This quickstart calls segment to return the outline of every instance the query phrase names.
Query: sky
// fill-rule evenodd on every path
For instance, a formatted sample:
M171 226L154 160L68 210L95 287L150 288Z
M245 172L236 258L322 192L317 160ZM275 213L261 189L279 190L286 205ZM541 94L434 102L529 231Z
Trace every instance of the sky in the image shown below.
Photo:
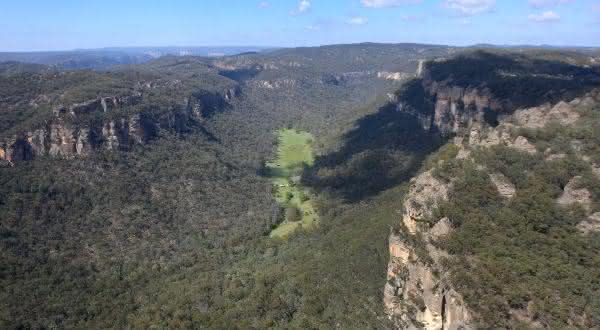
M469 45L483 43L506 45L517 44L571 46L600 46L600 0L168 0L0 0L0 51L64 50L86 48L149 46L271 46L282 47L364 42L410 42L451 45Z

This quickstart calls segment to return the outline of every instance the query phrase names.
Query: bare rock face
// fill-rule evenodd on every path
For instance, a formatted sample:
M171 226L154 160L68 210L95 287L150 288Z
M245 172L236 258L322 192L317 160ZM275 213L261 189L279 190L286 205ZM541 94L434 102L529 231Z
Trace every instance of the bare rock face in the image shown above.
M511 146L521 151L533 154L537 153L537 149L534 145L530 143L528 139L522 136L518 136L520 137L517 137L513 144Z
M494 146L501 145L509 146L513 144L513 139L509 131L513 128L513 125L506 123L501 123L500 125L494 128L485 128L480 125L474 125L470 130L468 142L469 146L474 147L490 147Z
M580 117L579 113L574 110L572 106L565 102L560 102L555 105L549 113L549 121L555 120L561 124L569 126L574 124L578 121Z
M549 110L549 105L542 106L526 109L517 110L514 115L513 115L518 125L523 127L530 128L542 128L547 124L546 116Z
M159 129L165 129L182 133L191 122L200 122L209 117L215 112L228 108L231 102L238 96L239 92L238 88L231 88L220 93L199 92L186 99L181 106L176 106L169 112L159 118L143 113L139 113L131 115L116 115L117 119L87 124L80 124L76 119L81 116L99 112L117 112L124 107L138 104L142 99L142 95L139 91L127 96L102 97L69 106L57 106L53 111L54 117L43 126L31 131L22 132L12 137L0 142L0 159L11 163L21 161L28 161L40 156L47 156L63 158L70 158L89 155L94 150L122 151L130 149L131 145L145 143L157 135Z
M423 73L424 66L425 60L419 60L418 62L417 69L415 75L415 76L419 78L422 77Z
M452 229L452 226L449 218L443 218L437 222L429 231L428 233L432 239L437 239L446 236L451 233Z
M388 80L399 81L407 79L412 77L412 75L404 72L390 72L384 71L382 72L378 72L377 75L378 78Z
M575 110L571 104L562 101L553 106L547 105L516 111L514 117L519 126L527 128L542 128L550 122L555 121L563 125L569 126L574 124L578 121L580 117L579 113Z
M397 107L398 111L407 112L415 114L425 130L430 130L434 129L445 137L449 137L457 133L462 129L469 128L477 124L482 124L486 122L486 113L490 114L494 117L503 110L502 104L494 98L490 91L486 88L466 88L448 85L444 82L433 81L428 78L426 72L423 72L424 77L422 81L422 89L433 102L426 106L420 105L415 107L408 101L402 101L398 102Z
M446 218L438 220L433 226L425 220L431 221L433 211L442 200L447 200L451 184L437 179L428 171L413 179L406 199L403 205L402 227L391 234L389 239L390 255L384 292L384 303L388 314L398 329L475 329L473 312L465 305L461 294L454 289L447 273L440 266L447 255L445 251L437 249L433 242L452 233L451 221ZM516 136L519 128L539 129L551 122L557 122L564 126L573 125L581 119L577 108L597 104L592 97L526 109L518 110L511 115L499 116L494 124L487 122L486 111L492 110L500 113L503 109L485 89L471 89L453 88L442 83L429 82L424 84L426 94L434 100L432 109L419 114L408 104L402 104L401 98L396 95L395 101L399 101L397 110L418 114L424 129L438 129L441 134L447 137L455 134L454 143L460 147L457 158L470 161L474 150L496 146L507 146L533 155L539 152L525 136ZM568 183L557 202L563 205L581 204L587 211L591 211L591 193L578 185L580 178L576 177ZM501 196L507 199L514 198L517 192L515 185L501 173L491 173L490 178ZM543 326L535 318L535 310L524 309L511 311L511 317L534 328ZM595 213L577 226L583 233L600 232L600 213ZM546 161L561 159L567 156L548 150L544 153ZM600 166L593 164L594 173L600 176Z
M54 117L43 126L31 131L22 132L1 143L5 159L14 162L31 160L40 156L47 156L63 158L71 158L77 156L86 156L93 150L105 145L109 146L111 151L116 144L123 146L125 132L117 131L114 122L107 123L108 129L86 126L77 122L78 117L98 112L118 111L121 107L138 104L141 100L141 93L137 92L129 96L102 97L76 104L67 107L60 105L54 108Z
M530 154L536 154L537 150L535 146L530 143L528 139L522 136L515 138L512 137L510 132L514 125L507 123L503 123L492 129L489 128L485 129L479 125L472 126L470 130L469 141L469 145L472 147L482 147L487 148L500 145L511 147Z
M390 261L388 265L388 279L384 291L384 302L387 312L398 328L417 329L466 329L471 328L471 314L464 304L462 297L452 288L445 274L441 274L437 268L442 258L446 257L445 252L435 248L432 242L451 233L452 229L450 220L446 218L439 220L433 227L426 228L418 223L430 216L432 211L440 201L447 199L448 195L449 185L433 177L430 172L425 172L412 181L408 197L404 204L403 222L407 232L403 234L398 232L392 233L389 240L390 252ZM419 234L426 246L426 251L417 253L409 241L409 237Z
M514 185L510 181L507 177L499 173L490 174L490 178L492 182L497 188L499 193L503 198L510 199L514 197L516 193L516 189Z
M428 171L419 176L412 181L410 189L409 196L404 203L404 210L403 223L412 235L417 232L418 222L431 215L432 210L438 205L439 201L447 199L448 195L448 186L436 178Z
M52 156L67 157L73 155L73 149L75 142L74 131L71 127L63 122L57 122L50 124L50 130L49 135L50 147L47 153ZM41 151L35 154L41 154L44 152L40 150Z
M410 329L472 329L472 315L464 303L462 296L452 288L447 278L437 270L436 265L445 255L444 251L437 250L429 241L444 236L451 232L449 219L442 219L425 235L426 245L431 261L421 260L414 250L397 235L392 234L390 238L390 248L391 260L388 266L388 279L384 291L384 303L390 316L395 321L397 328Z
M580 105L586 107L590 107L595 105L596 103L596 101L591 96L587 96L581 101Z
M499 111L501 108L500 104L495 101L488 90L483 90L472 88L468 89L448 86L434 82L432 85L430 92L435 97L435 106L433 118L433 125L439 130L442 135L447 136L456 133L462 128L471 127L475 123L484 123L484 111Z
M297 85L297 81L292 79L276 79L274 80L258 80L254 82L255 85L260 88L272 90L277 89L288 88L292 88L296 86Z
M577 227L583 234L588 234L592 232L600 232L600 212L595 213L588 217L589 218L581 222Z
M557 200L560 205L566 206L578 203L587 211L590 211L592 201L591 194L587 189L578 187L581 179L581 177L574 177L565 187L563 193L559 199Z

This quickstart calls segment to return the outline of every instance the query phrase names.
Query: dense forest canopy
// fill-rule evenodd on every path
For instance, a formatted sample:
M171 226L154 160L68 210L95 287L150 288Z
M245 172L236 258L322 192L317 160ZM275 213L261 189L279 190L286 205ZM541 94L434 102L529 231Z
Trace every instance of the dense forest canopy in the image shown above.
M411 177L440 163L449 138L425 127L421 118L412 113L399 111L398 102L405 101L429 111L435 100L423 88L423 80L416 75L420 62L430 61L428 79L461 84L485 85L507 98L506 90L529 86L514 104L531 94L545 102L589 91L598 81L598 69L585 61L591 54L530 50L516 54L502 50L468 50L452 47L411 44L360 44L277 50L221 57L171 56L98 70L76 70L12 62L0 64L0 142L5 160L13 142L27 143L34 133L46 137L40 146L50 150L59 131L96 141L91 153L79 154L77 140L68 157L39 154L0 162L0 328L212 328L235 329L291 328L393 328L381 302L389 255L387 237L398 221ZM449 202L438 210L451 218L458 230L439 245L448 249L455 282L471 306L485 300L487 307L478 309L483 325L507 326L494 312L509 308L496 297L508 297L508 305L520 307L530 298L544 300L539 312L549 325L559 327L568 323L567 313L597 313L599 304L589 295L599 289L586 287L595 273L597 244L574 236L573 224L579 211L548 207L531 216L522 210L530 203L545 205L563 189L568 175L590 175L590 168L567 160L548 166L537 158L500 149L476 154L480 163L514 177L523 191L514 202L505 205L472 163L439 168L439 176L458 178ZM509 257L524 273L530 254L522 253L521 239L547 248L544 253L570 248L572 255L557 256L577 265L563 271L564 278L502 278L503 291L479 287L489 273L467 266L461 256L473 255L502 272ZM527 136L538 145L558 145L567 137L580 136L586 150L598 151L597 113L591 110L584 131L527 131ZM518 84L485 66L472 66L473 61L535 74L530 68L584 79L577 83L525 77ZM557 297L575 304L572 311L550 306L554 301L542 299L548 285L561 285L569 281ZM134 133L132 118L138 118L144 133L138 142ZM555 267L541 254L531 261L540 267ZM480 234L495 235L496 241L473 241ZM118 135L119 148L109 149L111 134ZM509 255L495 255L496 243L507 248ZM501 232L481 227L485 223L497 224ZM522 168L532 169L530 177L518 176ZM598 190L591 187L597 208ZM516 216L527 219L515 225ZM576 62L556 61L568 57Z

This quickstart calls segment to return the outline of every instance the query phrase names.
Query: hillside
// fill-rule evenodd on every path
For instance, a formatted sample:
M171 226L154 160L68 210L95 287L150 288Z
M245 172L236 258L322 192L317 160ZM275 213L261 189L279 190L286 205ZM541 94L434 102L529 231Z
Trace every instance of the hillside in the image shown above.
M399 328L414 326L430 329L489 328L598 328L597 312L598 226L597 215L600 181L597 158L600 99L598 69L527 57L501 55L477 52L445 61L429 64L420 85L434 101L425 113L404 100L405 94L398 94L397 108L419 116L425 127L446 136L448 141L440 150L430 156L411 183L408 195L403 204L402 215L390 237L390 259L384 302Z
M306 259L325 241L302 248L309 241L295 237L276 245L268 236L272 228L282 222L284 213L273 197L271 179L263 175L265 163L276 155L276 131L290 126L314 133L316 152L327 147L323 144L355 116L352 108L396 88L403 82L376 75L389 67L382 59L367 64L360 73L343 71L361 58L346 58L349 64L328 70L326 61L317 69L311 66L322 58L321 53L295 55L288 50L289 55L248 54L224 58L166 57L144 64L102 72L46 69L22 70L19 64L7 65L7 74L0 78L2 86L1 174L2 274L2 327L98 327L134 325L203 326L223 327L227 324L241 326L248 321L255 328L273 321L282 324L305 322L285 311L298 299L312 299L312 283L322 282L323 272L314 273L310 282L298 271L294 292L282 302L274 292L277 277L292 280L288 271L276 265L278 258L267 258L253 265L249 260L272 254ZM323 320L321 310L306 310L305 315L316 324L330 324L349 316L350 307L335 310L333 319ZM252 286L255 280L250 269L262 263L272 280L266 287ZM231 306L241 299L251 299L257 309L253 321L242 315L248 311L236 310ZM381 274L371 267L374 276L368 287L376 297ZM385 224L382 231L373 231L381 248L384 252ZM370 46L369 52L389 52L387 45ZM325 235L332 227L323 225L311 235ZM368 299L376 311L382 316L379 299ZM42 304L37 301L43 287L49 299ZM416 54L405 60L408 68L415 67ZM248 289L239 292L240 280ZM382 252L379 265L386 263ZM273 301L258 298L264 295Z
M357 44L277 50L220 57L166 56L143 63L96 71L9 62L0 67L0 328L212 328L216 329L329 328L391 329L418 326L449 329L464 325L472 328L563 327L592 328L597 326L597 210L598 100L600 69L589 61L594 53L572 50L474 49L412 44ZM582 201L582 207L570 206L573 200Z

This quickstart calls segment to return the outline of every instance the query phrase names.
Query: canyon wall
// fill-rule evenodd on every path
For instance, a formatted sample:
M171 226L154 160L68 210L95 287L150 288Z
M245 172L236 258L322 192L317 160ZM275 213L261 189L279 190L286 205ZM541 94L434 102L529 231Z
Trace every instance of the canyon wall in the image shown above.
M218 93L199 91L188 97L180 105L174 105L167 110L156 113L148 110L126 111L141 106L143 96L140 92L125 96L102 97L69 106L58 106L54 108L51 118L42 125L30 130L24 130L0 141L0 159L12 163L31 160L43 156L66 158L85 156L96 150L127 151L136 144L146 143L156 137L160 130L182 133L194 125L199 125L216 112L227 109L240 92L234 88Z
M398 329L466 329L475 328L475 316L465 303L461 294L454 289L443 264L449 255L436 247L436 241L451 233L453 229L449 218L434 219L434 211L440 203L447 200L452 187L452 178L449 182L436 178L429 169L411 180L408 194L402 206L402 215L398 220L398 225L392 232L389 239L390 258L384 292L384 304L388 314ZM580 117L576 107L590 107L600 102L600 94L597 90L566 102L546 103L536 107L517 109L507 109L500 100L495 99L486 89L452 87L448 84L423 80L419 82L423 87L428 102L420 103L430 107L416 109L413 103L405 102L396 94L397 110L411 112L420 118L424 129L438 132L457 148L457 159L469 159L476 148L487 148L499 145L510 147L531 154L543 154L545 160L560 159L567 156L554 153L550 150L540 151L526 138L518 133L520 129L537 129L552 123L568 126L575 125ZM579 203L585 207L589 204L589 192L584 189L576 190L575 178L567 186L563 195L557 202L563 204ZM490 173L490 178L501 196L508 200L516 194L516 186L500 173ZM587 222L581 223L578 227L582 233L586 234L599 228L597 214L590 214ZM486 113L492 111L500 115L491 117ZM583 154L577 156L584 160L591 159ZM593 169L600 168L599 164L592 164Z

